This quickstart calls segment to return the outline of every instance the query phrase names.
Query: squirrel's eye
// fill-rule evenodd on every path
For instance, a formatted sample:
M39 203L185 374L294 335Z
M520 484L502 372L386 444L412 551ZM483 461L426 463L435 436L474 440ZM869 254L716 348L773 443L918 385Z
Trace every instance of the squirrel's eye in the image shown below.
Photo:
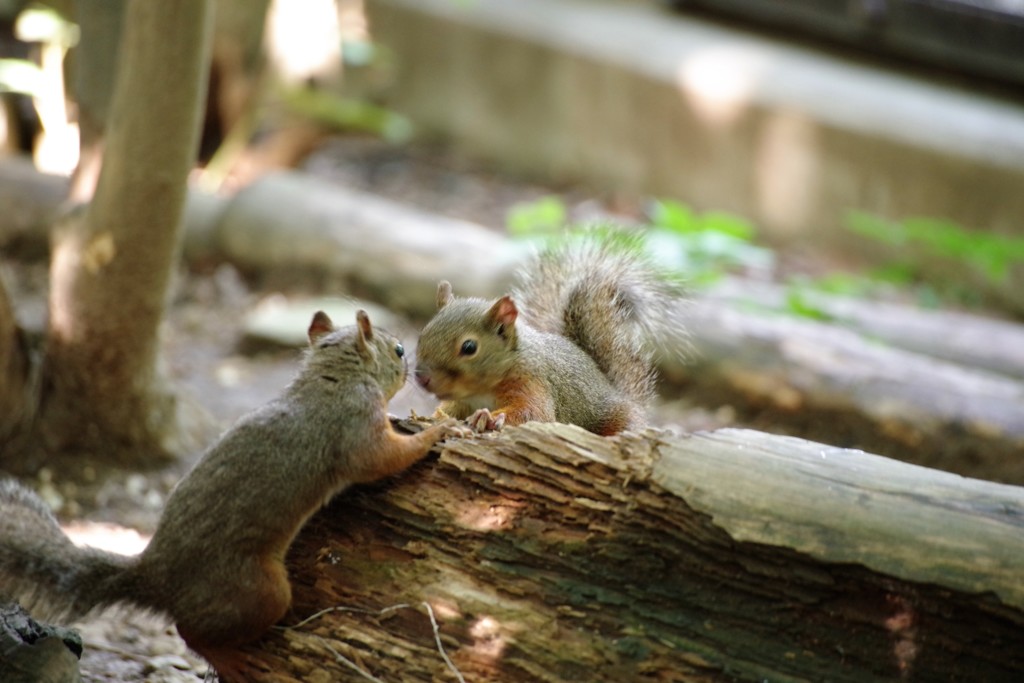
M476 353L477 349L477 341L469 339L464 341L462 345L460 350L460 354L464 356L470 356Z
M398 342L395 346L394 350L398 358L402 358L405 352L402 344Z

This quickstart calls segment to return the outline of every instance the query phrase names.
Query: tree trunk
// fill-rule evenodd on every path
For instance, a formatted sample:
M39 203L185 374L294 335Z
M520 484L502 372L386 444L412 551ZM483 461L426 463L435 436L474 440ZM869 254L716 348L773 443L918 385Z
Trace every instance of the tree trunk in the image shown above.
M80 142L80 156L72 184L71 199L77 202L87 201L93 196L102 162L104 133L110 117L116 83L123 32L123 22L128 0L76 0L74 5L75 19L80 27L81 37L75 60L74 96L77 106Z
M1024 664L1024 491L791 438L740 430L677 436L659 432L603 439L568 426L534 423L494 436L446 443L439 460L422 463L391 484L347 492L306 526L288 557L295 601L289 629L276 629L243 651L247 680L277 682L347 680L456 681L436 642L467 681L761 681L1018 680Z
M210 10L207 0L182 0L155 3L137 0L128 4L124 25L123 51L107 129L103 167L94 197L81 220L73 220L56 236L52 252L50 314L39 434L48 450L96 450L108 457L130 452L134 462L175 451L176 411L173 394L163 385L157 365L158 337L171 271L177 255L187 176L194 160L208 63Z

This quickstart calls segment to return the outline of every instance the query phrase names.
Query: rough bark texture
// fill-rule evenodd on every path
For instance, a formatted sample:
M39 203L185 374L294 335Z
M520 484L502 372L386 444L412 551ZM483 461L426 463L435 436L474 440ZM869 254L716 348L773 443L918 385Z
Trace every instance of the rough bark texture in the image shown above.
M83 647L81 636L71 629L41 625L18 605L0 604L0 679L7 683L80 683L79 660Z
M161 383L157 363L158 330L163 314L168 281L177 253L187 177L195 156L208 57L210 14L207 0L181 0L156 3L136 1L128 4L122 57L107 129L104 163L95 196L80 220L72 220L56 237L52 254L49 334L39 435L46 437L48 450L85 449L116 455L123 451L140 460L174 450L176 412L173 396Z
M657 433L602 439L566 426L533 424L492 437L448 443L438 460L421 464L392 484L346 493L305 527L290 556L294 599L292 625L324 608L342 607L289 630L275 630L245 650L252 681L365 680L353 667L384 681L456 680L438 650L425 603L431 606L445 651L467 681L771 681L1015 680L1024 665L1024 533L1024 491L803 441L735 429L683 437Z

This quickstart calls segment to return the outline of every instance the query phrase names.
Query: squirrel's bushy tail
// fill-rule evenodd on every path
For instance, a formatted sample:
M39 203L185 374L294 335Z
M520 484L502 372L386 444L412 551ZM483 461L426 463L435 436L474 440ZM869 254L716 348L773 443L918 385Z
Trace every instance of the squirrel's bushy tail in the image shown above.
M683 299L682 287L642 255L637 244L624 244L622 240L596 233L581 240L545 249L522 273L513 297L522 304L524 320L535 329L568 337L589 354L614 385L642 406L646 406L655 395L654 355L668 338L686 336L680 313Z
M122 585L129 580L135 558L75 546L62 531L51 512L37 495L11 480L0 480L0 602L17 600L35 617L43 620L78 619L94 609L121 601L127 594Z

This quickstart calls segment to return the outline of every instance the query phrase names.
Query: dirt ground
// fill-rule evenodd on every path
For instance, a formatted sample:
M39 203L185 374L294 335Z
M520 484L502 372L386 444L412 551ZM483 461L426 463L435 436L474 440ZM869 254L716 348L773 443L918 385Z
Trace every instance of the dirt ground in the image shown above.
M279 289L246 280L231 265L220 265L203 272L179 270L164 332L166 369L180 387L182 401L208 418L203 424L206 442L242 415L267 401L284 387L296 370L301 349L273 347L246 339L241 331L244 316L265 298L283 294ZM642 208L640 202L621 198L595 198L570 188L552 188L521 182L437 148L398 148L367 139L343 138L328 141L304 163L305 170L343 185L371 191L453 217L468 219L501 231L509 207L557 192L579 216L599 211L614 211L626 218L635 217ZM79 542L127 553L139 552L154 529L168 492L201 452L162 471L138 473L92 465L75 472L43 470L32 483L63 520L69 533ZM96 616L76 625L86 642L80 668L85 682L102 683L141 681L167 683L212 679L204 660L189 652L171 625L161 618L121 609ZM5 262L0 265L24 326L41 330L46 313L47 264ZM655 423L685 431L729 425L735 415L727 405L712 413L678 400L658 406ZM409 382L391 404L393 414L430 413L437 403ZM344 292L287 292L285 296L340 295Z

